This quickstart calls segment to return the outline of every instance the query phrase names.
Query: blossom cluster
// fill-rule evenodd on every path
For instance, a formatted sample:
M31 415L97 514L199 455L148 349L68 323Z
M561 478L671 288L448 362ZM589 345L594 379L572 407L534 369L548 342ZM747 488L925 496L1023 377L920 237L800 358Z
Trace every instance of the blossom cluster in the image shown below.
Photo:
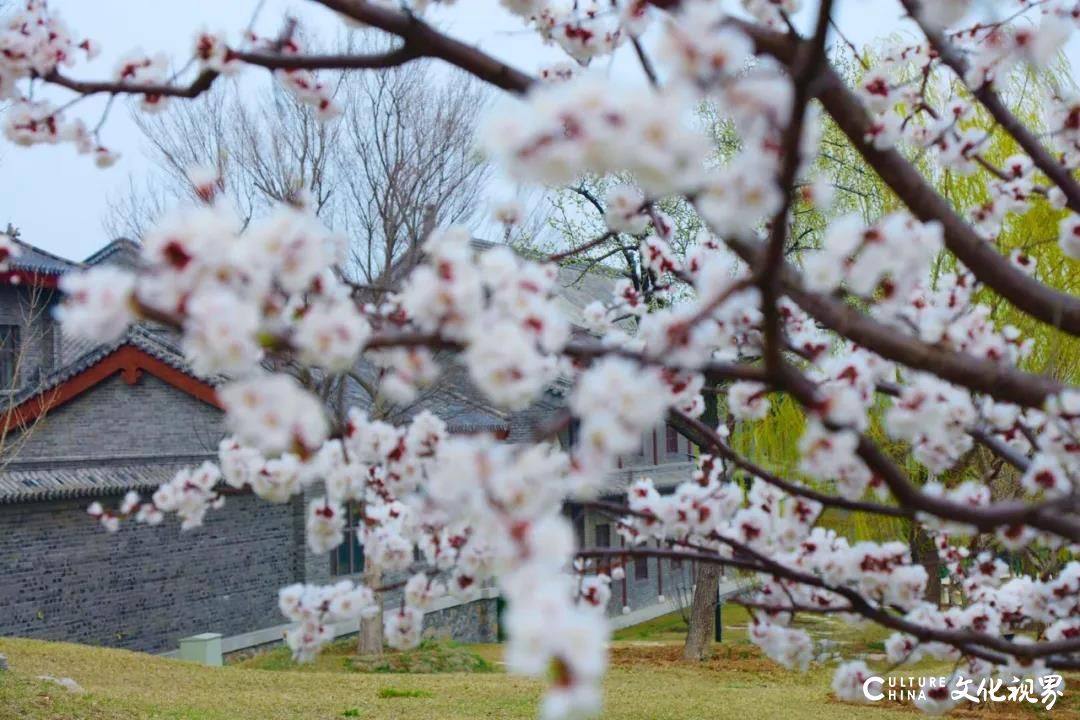
M821 250L810 254L806 257L804 280L808 287L816 291L831 292L842 284L855 294L866 298L879 292L878 307L896 299L905 300L917 283L925 278L932 262L942 248L942 232L940 224L921 224L905 212L884 216L869 228L857 215L848 215L832 221L822 239Z
M334 83L321 80L315 71L302 68L282 68L274 71L275 79L295 100L315 110L316 117L323 121L331 120L340 114L341 108L336 100ZM305 49L294 35L284 40L251 38L253 49L293 56L305 54ZM238 64L227 48L221 48L221 40L217 38L209 51L209 57L204 62L206 66L219 71L234 72Z
M1034 345L987 304L974 266L941 259L958 221L933 212L896 211L873 221L832 209L833 193L815 173L822 123L818 110L801 108L790 70L756 52L751 36L715 2L685 1L666 15L644 2L504 0L503 4L582 67L641 35L656 17L656 67L646 66L651 85L625 86L591 69L557 65L517 100L495 110L479 134L482 151L511 178L541 185L563 185L591 175L619 177L600 201L605 239L624 241L629 266L608 299L589 304L579 336L559 308L557 267L475 241L466 227L437 228L422 240L417 267L377 306L346 280L347 239L323 226L300 196L244 224L230 208L214 170L192 173L201 204L176 210L145 235L137 268L98 267L63 277L59 317L69 337L114 342L139 317L173 326L192 371L215 380L229 431L215 462L179 473L146 500L133 492L113 511L94 503L89 513L111 531L125 518L156 525L174 513L185 530L195 528L226 501L226 486L270 501L303 503L307 546L318 555L359 540L373 566L401 580L402 602L382 614L387 642L402 649L420 642L424 615L446 598L471 599L490 586L508 600L506 665L517 673L555 679L542 708L552 718L596 713L607 659L605 611L624 556L607 575L579 558L563 502L609 493L608 474L648 430L673 417L698 429L695 439L713 446L687 480L670 489L640 477L630 486L618 525L627 558L647 544L745 568L753 584L743 599L753 608L750 638L785 667L806 669L816 656L812 638L792 622L803 610L869 617L896 630L884 647L890 662L950 661L975 679L1042 675L1055 660L1029 658L997 640L993 664L966 650L985 638L1030 631L1065 644L1080 637L1080 574L1075 537L1042 521L1049 516L1067 528L1080 465L1080 393L1068 388L1029 408L932 373L936 356L1018 376ZM968 66L964 84L939 80L943 56L927 43L896 45L857 79L855 93L870 114L865 142L922 156L946 173L988 173L987 195L965 211L987 252L1012 218L1039 202L1060 213L1069 202L1025 153L994 164L971 90L1001 85L1017 63L1045 64L1077 20L1064 3L1023 0L1039 24L986 23L947 36ZM398 427L359 407L336 413L313 391L318 382L373 367L388 398L405 404L441 375L435 351L458 351L471 381L491 403L512 412L527 409L554 386L567 398L567 422L577 423L573 447L450 434L444 421L424 411ZM17 82L52 74L81 48L37 1L0 38L4 98L15 100L6 131L17 143L86 141L90 134L45 103L21 97ZM309 659L344 625L378 617L380 588L344 582L330 586L291 586L278 595L282 613L295 624L286 640L298 658ZM926 599L931 577L909 542L852 539L824 520L828 505L904 518L927 537L964 604L942 608ZM789 193L827 220L810 249L770 267L738 258L767 257L783 227ZM1059 96L1047 114L1049 142L1065 169L1080 168L1080 100ZM765 457L759 465L740 460L738 442L788 412L799 417L790 458ZM821 305L856 313L928 361L894 364L887 343L854 342L842 323L818 324ZM306 68L276 72L287 90L325 116L333 113L333 91ZM234 72L239 63L221 35L200 33L193 51L204 72ZM151 88L167 80L162 59L135 54L119 64L118 80ZM741 5L760 22L778 29L802 5L795 0L745 0ZM856 661L838 668L832 686L840 699L858 700L870 668ZM970 2L921 3L920 19L935 31L962 19ZM1008 464L1016 469L1005 501L995 484L970 469L979 446L991 452L991 480ZM697 111L705 103L739 140L722 155ZM1080 220L1064 213L1057 238L1066 255L1080 257ZM1057 564L1040 575L1008 565L1005 552L1027 551ZM676 222L659 208L672 198L694 217L694 236L676 238ZM1019 251L994 270L1027 280L1040 269ZM301 56L300 43L248 40L254 48ZM923 700L924 710L943 711L953 702L947 687ZM497 215L507 225L520 221L521 207L505 206ZM718 396L716 418L700 422L710 393ZM145 109L160 107L165 95L146 92ZM913 472L898 481L897 454Z
M17 11L6 14L0 27L0 100L10 101L3 124L5 136L18 145L71 143L79 153L91 155L99 167L110 167L120 156L99 140L100 124L92 130L80 119L67 119L66 110L77 101L64 104L35 98L34 87L42 81L67 85L59 76L82 60L93 60L101 51L95 41L76 37L47 0L20 0ZM125 54L116 63L110 78L118 90L137 96L140 111L159 112L167 107L172 96L183 92L171 60L165 53L150 54L137 50ZM340 110L334 98L334 84L320 80L315 71L301 68L287 68L273 71L280 85L298 101L313 108L318 118L325 121L337 116ZM243 65L239 54L229 47L225 33L197 32L192 45L192 63L213 76L236 74ZM291 33L282 38L262 39L248 31L243 40L252 50L274 54L297 55L305 51Z
M518 107L519 103L491 116L479 132L487 156L508 169L516 180L555 185L571 183L586 173L631 172L647 193L666 193L694 188L702 181L701 159L711 151L707 137L681 109L688 105L680 89L666 90L663 100L629 88L615 89L610 80L594 73L584 73L564 82L537 86L526 99L527 107Z
M35 78L47 78L73 65L81 58L91 59L99 53L99 47L89 39L80 39L73 35L63 20L49 9L45 0L24 0L17 11L5 16L0 27L0 100L9 101L3 124L6 137L16 144L24 146L71 142L81 154L92 154L100 167L107 167L115 161L116 154L99 143L94 135L81 120L67 120L61 107L48 100L36 99L24 86Z
M461 226L433 232L423 246L430 261L420 266L406 281L400 295L401 308L419 328L468 343L464 356L473 382L499 405L512 409L522 409L531 403L543 389L555 379L558 367L554 353L560 350L569 338L570 326L550 301L557 289L557 271L554 266L523 261L506 246L495 247L476 255L469 232Z

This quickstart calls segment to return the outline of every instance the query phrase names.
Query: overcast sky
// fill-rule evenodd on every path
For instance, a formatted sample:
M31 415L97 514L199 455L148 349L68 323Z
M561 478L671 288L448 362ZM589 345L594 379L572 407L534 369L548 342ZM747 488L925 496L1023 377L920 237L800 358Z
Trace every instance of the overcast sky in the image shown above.
M130 176L137 184L148 175L149 165L143 153L143 143L124 102L116 104L102 134L106 144L122 153L122 159L109 169L99 170L90 158L78 156L70 145L24 149L0 140L0 226L9 221L19 228L25 241L74 259L82 259L110 240L101 227L109 197L124 192ZM233 40L248 25L258 0L187 0L181 3L139 0L52 0L49 5L64 18L77 36L93 38L104 47L100 59L69 73L85 79L106 79L121 56L134 48L166 52L178 67L187 62L194 34L202 28L227 31ZM459 0L455 7L435 13L432 18L451 33L527 71L562 57L498 6L498 0ZM901 30L899 3L894 0L839 0L837 21L856 45ZM342 22L315 2L265 0L255 31L267 36L275 34L287 12L319 36L332 37L341 31ZM72 109L93 127L104 106L104 99L91 99ZM628 52L621 54L606 70L617 75L639 72ZM815 2L805 2L803 25L809 22ZM245 82L253 82L261 70L252 68L245 71Z

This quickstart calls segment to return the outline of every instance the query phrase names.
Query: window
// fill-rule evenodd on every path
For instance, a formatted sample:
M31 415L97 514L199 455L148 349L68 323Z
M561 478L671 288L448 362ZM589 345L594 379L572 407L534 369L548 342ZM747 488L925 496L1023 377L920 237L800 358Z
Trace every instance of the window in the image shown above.
M580 548L585 548L585 524L584 511L580 509L577 509L573 517L573 521L576 544Z
M580 436L580 422L577 418L573 418L570 422L567 429L567 448L572 449L578 447Z
M634 565L634 572L636 580L647 579L649 576L649 558L647 557L639 556L635 558Z
M362 573L364 568L364 559L363 548L357 530L361 522L359 513L353 504L348 504L347 509L347 519L345 540L334 552L331 556L331 574L336 576L358 574Z
M20 328L16 325L0 325L0 390L17 390L16 373L18 362L20 334Z
M668 425L666 428L666 448L668 453L670 454L679 452L679 436L674 427Z
M595 525L595 546L598 548L604 548L611 547L611 526L607 523ZM611 562L609 558L600 558L597 563L597 570L602 573L606 574L610 574L611 570Z

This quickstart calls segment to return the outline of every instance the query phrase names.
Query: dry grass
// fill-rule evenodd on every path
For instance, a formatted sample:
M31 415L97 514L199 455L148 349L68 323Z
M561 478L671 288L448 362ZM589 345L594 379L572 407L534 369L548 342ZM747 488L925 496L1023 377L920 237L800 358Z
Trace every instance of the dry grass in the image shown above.
M0 720L258 720L328 720L346 718L469 720L476 718L534 718L542 686L539 682L508 676L501 672L426 674L360 673L347 671L341 661L319 668L270 671L238 666L210 668L128 652L30 640L0 639L0 651L9 657L12 671L0 675ZM817 668L805 675L784 671L741 642L723 646L710 662L696 666L680 662L675 644L637 641L615 643L612 655L612 667L605 684L607 718L673 720L696 718L795 718L810 720L868 720L915 717L908 708L852 705L834 702L829 695L830 668ZM88 691L80 696L33 678L45 674L72 677ZM1071 692L1049 718L1078 717ZM500 650L493 646L469 646L469 650L497 664ZM958 717L980 717L966 712Z
M233 664L237 667L263 670L309 672L343 672L392 673L422 674L437 673L467 673L492 672L495 668L490 658L467 646L454 642L426 640L417 648L403 652L389 651L377 656L356 656L356 637L348 637L332 643L321 652L313 663L297 663L292 659L291 652L283 646L239 660Z
M275 672L233 666L215 669L127 652L25 640L2 639L0 651L8 655L13 669L0 680L0 718L28 720L120 720L150 718L165 720L261 720L281 718L324 720L340 717L461 720L476 718L534 718L542 684L499 673L420 675L353 673L339 671ZM824 672L805 676L784 673L724 672L672 662L662 664L646 647L616 648L613 667L606 684L608 718L650 718L678 720L703 717L790 717L791 707L803 708L797 717L828 719L901 717L902 712L832 705L827 702L828 682ZM89 692L79 696L32 679L43 674L73 677Z

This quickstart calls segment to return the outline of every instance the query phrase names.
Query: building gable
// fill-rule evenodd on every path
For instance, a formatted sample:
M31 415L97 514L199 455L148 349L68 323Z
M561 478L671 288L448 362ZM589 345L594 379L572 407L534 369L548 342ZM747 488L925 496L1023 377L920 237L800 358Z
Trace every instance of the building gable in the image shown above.
M196 464L215 455L218 444L225 433L223 413L213 406L148 373L143 373L132 384L119 371L25 426L23 432L10 434L7 441L10 457L0 476L23 470L61 470L68 467L85 466L120 468L131 463L162 462L199 459Z
M120 376L127 385L135 385L145 373L215 408L220 408L215 389L211 384L184 371L132 344L122 344L93 363L55 384L47 387L20 402L7 412L3 421L4 427L11 429L25 428L45 414L62 406L116 375Z

